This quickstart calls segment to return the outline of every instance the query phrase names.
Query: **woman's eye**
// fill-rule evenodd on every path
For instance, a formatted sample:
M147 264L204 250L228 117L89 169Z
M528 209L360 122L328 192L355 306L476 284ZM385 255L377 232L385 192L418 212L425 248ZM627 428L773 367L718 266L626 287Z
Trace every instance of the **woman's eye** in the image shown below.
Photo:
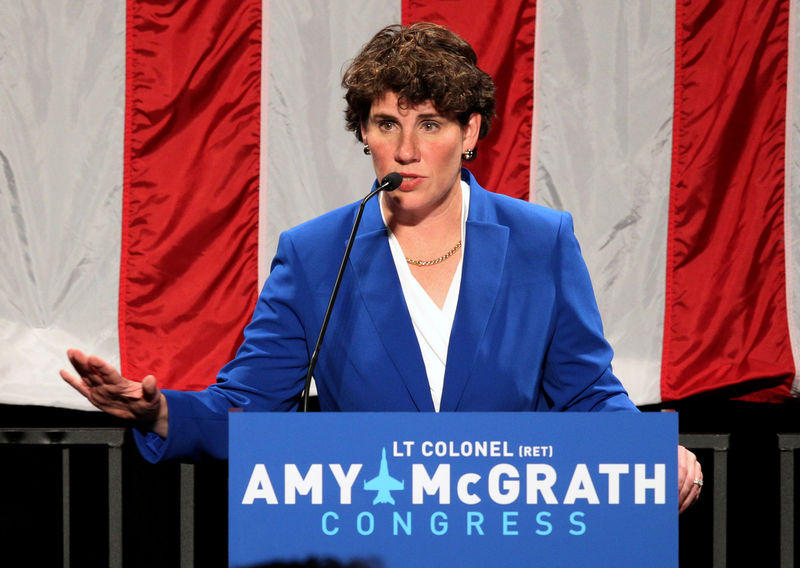
M422 126L423 130L429 132L434 131L438 128L438 124L434 122L424 122Z
M393 122L385 121L380 123L379 124L379 128L384 131L390 131L394 129L395 125Z

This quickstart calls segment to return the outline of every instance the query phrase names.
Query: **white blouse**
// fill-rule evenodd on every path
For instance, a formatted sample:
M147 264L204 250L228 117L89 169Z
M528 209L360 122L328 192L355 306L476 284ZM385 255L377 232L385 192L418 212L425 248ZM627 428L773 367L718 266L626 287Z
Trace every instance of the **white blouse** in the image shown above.
M461 180L462 198L461 233L462 253L442 309L440 309L414 277L412 273L397 239L387 226L390 247L406 303L419 344L425 367L435 411L440 409L449 340L459 296L465 245L465 228L469 207L469 185ZM381 193L381 214L386 225L382 205L383 195Z

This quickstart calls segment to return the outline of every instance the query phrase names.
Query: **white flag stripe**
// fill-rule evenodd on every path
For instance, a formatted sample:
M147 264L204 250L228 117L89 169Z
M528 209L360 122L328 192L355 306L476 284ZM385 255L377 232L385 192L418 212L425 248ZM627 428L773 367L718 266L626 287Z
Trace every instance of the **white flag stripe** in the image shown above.
M334 208L360 199L367 193L374 176L370 159L364 155L354 136L344 128L344 106L341 76L346 64L381 26L401 22L400 2L372 2L368 0L346 0L330 4L311 1L281 1L271 0L269 15L268 49L269 87L262 95L262 109L268 109L267 180L260 186L268 191L266 212L261 214L261 222L266 224L266 243L262 250L269 256L264 264L267 270L280 232Z
M797 365L800 360L800 284L798 278L800 267L800 60L796 51L800 43L800 17L797 0L791 0L790 7L788 73L786 137L786 187L785 212L787 305L789 329L795 367L795 377L792 389L793 394L800 395L800 370Z
M586 3L579 0L543 0L537 5L538 45L536 96L537 169L536 174L536 201L574 214L575 226L594 284L608 338L615 349L614 369L637 404L660 402L660 372L664 302L664 284L671 149L671 118L673 113L674 5L663 1Z
M115 361L119 361L117 319L123 143L123 118L125 34L125 2L85 1L19 0L0 4L0 185L0 249L4 267L0 272L0 342L4 346L0 358L0 403L50 405L84 409L90 406L60 380L57 370L66 365L65 348L77 345Z

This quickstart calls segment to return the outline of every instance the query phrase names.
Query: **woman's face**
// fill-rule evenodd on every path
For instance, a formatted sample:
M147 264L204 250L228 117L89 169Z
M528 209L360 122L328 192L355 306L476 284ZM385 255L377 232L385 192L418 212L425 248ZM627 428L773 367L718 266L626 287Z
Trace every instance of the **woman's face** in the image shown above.
M403 182L399 188L385 196L385 201L391 210L403 210L424 215L432 214L446 205L449 199L453 199L459 186L462 154L465 150L474 148L477 141L480 125L480 114L473 114L467 124L463 126L456 120L441 116L429 100L415 107L399 108L397 94L389 90L382 98L372 103L368 120L362 126L362 139L369 145L377 178L381 179L394 170L403 176Z

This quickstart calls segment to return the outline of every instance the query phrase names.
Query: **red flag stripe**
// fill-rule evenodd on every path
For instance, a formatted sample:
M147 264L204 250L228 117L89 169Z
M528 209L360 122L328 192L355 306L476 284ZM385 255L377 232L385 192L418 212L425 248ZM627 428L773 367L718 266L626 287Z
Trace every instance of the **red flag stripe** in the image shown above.
M201 389L214 380L213 372L233 355L242 328L251 315L257 289L257 245L259 142L261 0L168 3L128 0L126 95L126 123L119 319L121 366L125 375L136 379L153 372L168 388Z
M676 6L676 68L672 174L669 215L664 336L661 390L665 401L738 384L733 393L750 392L777 386L766 398L786 396L794 371L786 318L785 253L783 240L785 148L785 125L789 8L788 0L755 3L708 0L680 0Z
M479 66L494 78L497 88L497 114L489 135L478 144L477 158L469 167L483 186L498 192L527 199L530 185L533 100L533 65L536 0L509 0L502 2L472 3L467 9L463 3L441 0L403 0L402 19L404 26L414 22L427 21L445 25L457 33L472 45L478 56Z

